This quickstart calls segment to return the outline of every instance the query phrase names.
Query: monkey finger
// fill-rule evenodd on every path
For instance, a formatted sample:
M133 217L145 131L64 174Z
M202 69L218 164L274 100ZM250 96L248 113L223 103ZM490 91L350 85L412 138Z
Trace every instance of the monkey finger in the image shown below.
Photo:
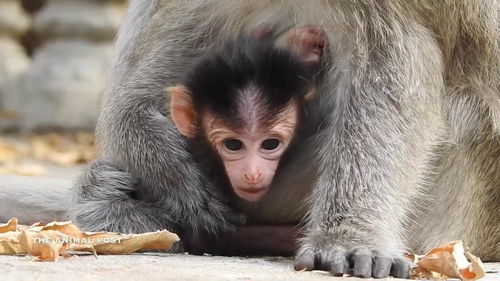
M409 278L409 274L411 267L411 262L405 258L396 258L393 263L391 269L391 276L398 278L405 278L403 279Z
M306 27L297 29L296 31L291 33L290 39L293 39L304 42L313 43L313 45L323 48L327 43L327 38L326 34L323 29L320 28L316 26L308 26Z
M322 48L324 47L326 43L326 39L323 37L318 35L307 33L301 33L297 31L292 33L289 38L289 43L293 46L299 51L315 48Z
M372 273L372 253L368 248L362 247L364 248L359 248L354 250L351 254L350 256L350 260L353 265L353 274L354 276L363 278L370 277Z
M373 257L372 276L375 278L385 278L389 276L394 259L392 257L375 252Z
M311 48L316 48L323 49L327 43L325 37L318 35L317 35L312 34L308 35L308 40L306 41Z
M329 251L322 251L315 254L315 269L319 270L330 271L331 266L332 256L333 252Z
M325 33L323 29L318 26L310 25L306 26L303 28L308 31L310 33L316 34L318 35L325 36Z
M296 256L294 268L298 271L305 270L309 271L315 269L315 258L314 251L311 249L307 249L302 251Z
M331 273L335 276L341 276L349 273L349 263L347 258L347 254L343 248L336 248L331 250L331 256L329 257L330 263L329 269Z
M298 33L307 34L317 35L322 37L326 37L326 34L324 30L318 26L309 25L303 27L297 28L294 30Z
M293 47L294 52L299 56L303 58L302 60L306 62L319 62L324 49L326 43L325 39L319 36L312 34L302 34L297 38L296 38L290 43Z

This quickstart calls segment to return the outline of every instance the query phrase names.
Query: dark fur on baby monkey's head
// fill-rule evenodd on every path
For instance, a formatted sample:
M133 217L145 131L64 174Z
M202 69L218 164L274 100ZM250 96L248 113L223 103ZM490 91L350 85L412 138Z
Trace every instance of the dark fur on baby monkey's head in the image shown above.
M258 39L254 37L241 37L227 43L224 47L201 58L188 70L182 86L168 88L171 98L171 112L173 120L180 132L188 138L202 138L209 143L222 162L228 179L233 190L237 196L248 201L256 201L266 194L271 183L281 157L291 143L301 121L303 104L314 92L314 76L317 71L317 64L303 59L293 46L289 48L277 48L272 40Z

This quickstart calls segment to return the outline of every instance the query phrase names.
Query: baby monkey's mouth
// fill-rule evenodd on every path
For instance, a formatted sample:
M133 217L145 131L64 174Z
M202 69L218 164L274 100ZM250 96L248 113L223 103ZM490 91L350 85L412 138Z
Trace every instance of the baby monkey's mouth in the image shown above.
M256 202L260 200L267 192L269 187L265 186L266 187L236 187L235 190L236 193L240 198L250 202Z
M268 187L254 187L252 188L240 188L240 190L244 192L253 194L260 193L268 189L266 188Z

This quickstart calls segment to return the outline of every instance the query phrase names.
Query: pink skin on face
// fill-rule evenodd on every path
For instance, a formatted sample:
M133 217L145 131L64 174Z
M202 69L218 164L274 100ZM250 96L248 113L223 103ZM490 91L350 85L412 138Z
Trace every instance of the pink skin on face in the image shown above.
M289 106L282 112L277 117L275 122L265 128L260 124L254 124L248 128L244 128L241 132L236 132L220 123L216 117L211 116L205 119L203 123L209 140L222 158L226 172L234 192L241 198L251 202L255 202L262 198L268 191L276 171L280 159L292 139L297 121L297 106L294 104Z
M270 150L262 149L262 142L269 139L280 140L275 136L266 136L256 139L249 138L249 136L233 135L234 140L242 141L242 148L236 151L231 150L226 147L223 142L217 146L219 153L223 160L226 172L234 191L239 197L248 201L254 202L259 200L266 194L274 176L279 160L285 149L284 145L280 143L277 148Z

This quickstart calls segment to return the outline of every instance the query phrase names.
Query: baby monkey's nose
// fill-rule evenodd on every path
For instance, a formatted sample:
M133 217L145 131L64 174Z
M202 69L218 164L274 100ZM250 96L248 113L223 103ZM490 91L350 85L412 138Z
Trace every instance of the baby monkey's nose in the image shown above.
M259 183L261 177L261 173L257 171L258 172L245 173L244 178L245 176L245 182L250 185L254 185L258 183Z

